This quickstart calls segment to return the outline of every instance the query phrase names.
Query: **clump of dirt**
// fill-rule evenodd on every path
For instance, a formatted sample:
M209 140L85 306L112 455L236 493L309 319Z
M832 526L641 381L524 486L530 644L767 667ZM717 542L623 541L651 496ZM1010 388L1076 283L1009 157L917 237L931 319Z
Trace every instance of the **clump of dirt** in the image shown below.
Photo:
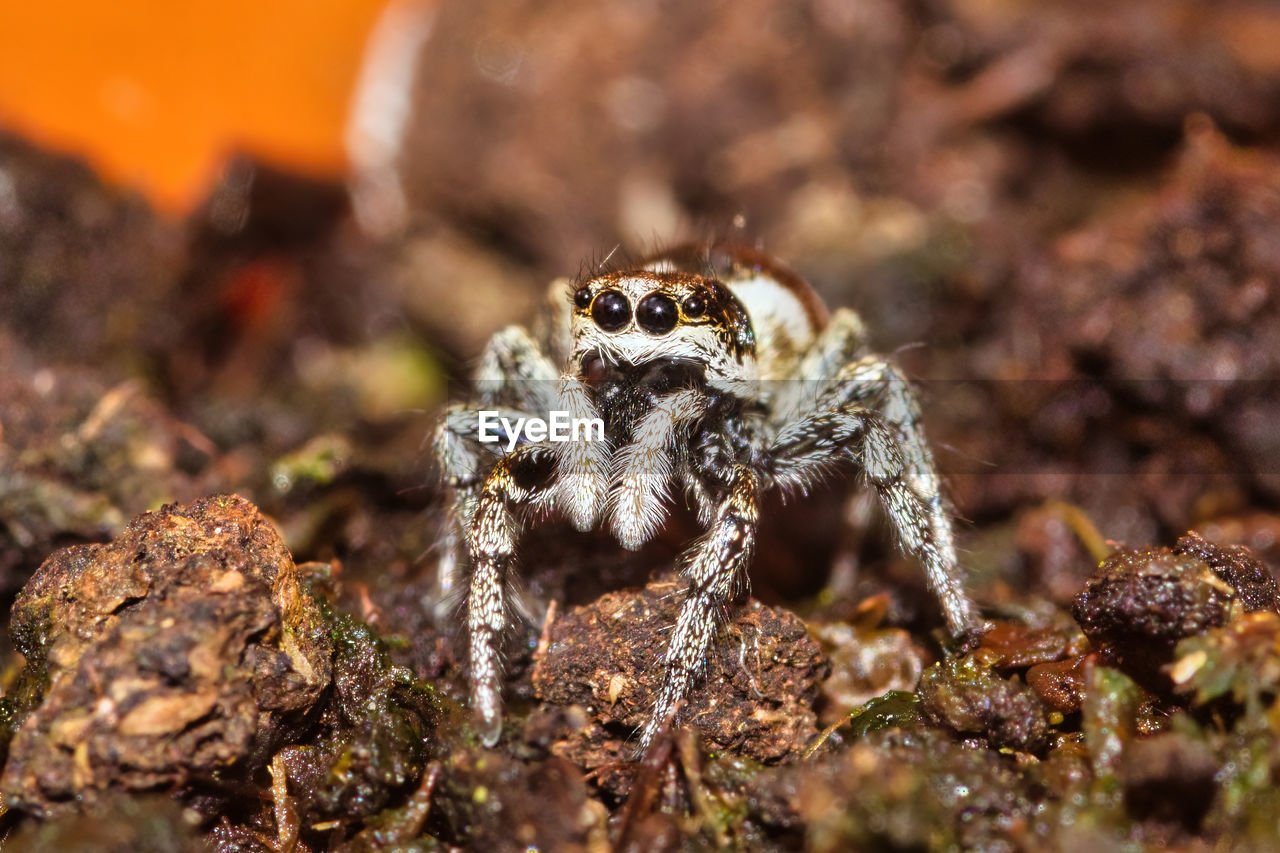
M276 804L309 826L329 820L344 828L376 814L421 777L441 707L432 690L389 661L381 641L367 627L336 613L311 591L306 574L295 566L276 529L247 500L219 495L184 507L171 506L135 519L112 544L70 547L51 556L26 586L14 607L10 633L28 664L3 700L10 738L2 785L7 806L43 816L92 808L118 794L182 788L193 792L196 809L223 813L228 786L251 783L270 763L284 786Z
M10 628L15 645L28 660L24 681L44 685L26 699L35 703L12 737L1 787L10 805L44 815L72 802L91 802L106 790L145 791L211 778L239 763L251 771L283 734L277 718L302 715L313 707L331 680L333 647L320 614L274 527L244 499L220 495L184 508L171 507L139 517L111 544L80 546L59 551L43 564L15 602Z
M676 623L682 584L664 579L640 589L605 594L591 604L559 614L547 627L544 645L535 653L532 677L535 698L544 703L532 728L551 751L590 769L623 763L635 753L634 731L646 721L663 683L662 661L670 626ZM830 665L800 619L787 611L771 608L752 600L736 611L734 620L725 626L717 652L709 656L705 679L680 710L677 723L697 729L712 749L729 750L760 762L795 760L817 737L815 702L820 682L830 673Z
M307 826L332 820L347 828L381 812L422 776L425 759L436 752L436 725L442 715L442 703L430 686L415 680L407 669L391 665L385 644L371 628L349 617L333 612L327 602L319 602L325 630L334 647L331 683L322 708L300 734L306 744L287 746L274 755L285 771L298 819Z
M925 672L919 684L920 705L932 719L960 733L982 736L993 749L1008 748L1034 753L1045 747L1048 726L1044 707L1036 692L1016 678L1002 679L971 656L935 665Z
M1276 582L1268 570L1241 548L1219 549L1193 533L1182 538L1173 549L1143 549L1118 551L1102 563L1075 601L1074 616L1104 659L1147 684L1163 678L1163 668L1172 660L1175 644L1185 638L1224 626L1241 612L1276 611Z

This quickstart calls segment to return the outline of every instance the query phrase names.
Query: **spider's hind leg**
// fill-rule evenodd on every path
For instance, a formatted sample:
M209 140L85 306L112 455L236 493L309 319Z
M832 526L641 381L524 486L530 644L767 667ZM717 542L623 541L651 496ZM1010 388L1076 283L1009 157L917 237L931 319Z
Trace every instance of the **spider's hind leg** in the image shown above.
M946 496L932 451L923 431L919 404L911 385L899 366L880 356L868 355L844 367L823 401L826 407L856 405L874 411L894 434L895 443L902 454L907 482L926 506L933 540L941 560L935 566L925 565L931 586L943 599L945 608L948 596L958 603L947 609L948 621L954 634L972 633L983 625L967 598L954 596L960 588L960 572L954 539L954 511Z
M771 383L776 397L775 410L779 419L793 419L814 408L818 399L839 381L841 370L867 351L865 326L859 315L845 307L834 312L828 323L796 361L787 374L788 378Z
M514 324L495 333L486 346L474 373L475 390L480 403L487 408L510 406L543 416L556 406L557 382L560 374L548 356L527 330Z

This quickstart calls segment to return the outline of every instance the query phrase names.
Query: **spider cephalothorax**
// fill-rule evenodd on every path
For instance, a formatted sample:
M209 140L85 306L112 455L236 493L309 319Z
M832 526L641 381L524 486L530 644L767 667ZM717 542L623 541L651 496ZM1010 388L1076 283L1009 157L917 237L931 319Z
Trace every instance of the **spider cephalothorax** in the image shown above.
M689 584L666 651L664 688L640 739L646 745L673 714L700 671L724 606L743 579L753 554L760 496L772 487L796 494L842 465L861 470L879 495L904 547L920 560L954 634L973 632L981 623L964 593L955 556L950 515L910 390L893 363L868 352L858 315L842 308L830 316L812 288L776 262L753 250L714 246L669 251L633 267L554 286L549 319L539 341L522 327L509 327L493 337L477 370L476 401L450 407L437 433L436 452L454 497L455 531L441 577L452 586L462 566L469 569L467 609L473 706L487 744L497 741L501 724L500 640L507 623L507 585L521 523L558 511L582 531L606 524L624 548L637 548L660 531L674 495L683 494L706 529L679 563ZM481 429L481 409L543 419L555 412L576 423L600 422L598 440L495 439Z

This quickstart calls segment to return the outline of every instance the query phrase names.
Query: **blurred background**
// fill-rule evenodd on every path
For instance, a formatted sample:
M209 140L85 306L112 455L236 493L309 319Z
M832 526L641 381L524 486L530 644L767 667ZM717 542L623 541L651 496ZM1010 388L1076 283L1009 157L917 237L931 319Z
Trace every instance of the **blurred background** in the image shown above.
M1087 566L1074 531L1087 518L1104 537L1136 544L1164 541L1191 526L1276 556L1280 401L1270 390L1280 364L1277 223L1280 219L1280 11L1273 2L1144 0L1127 4L1004 0L744 0L731 4L369 0L86 4L6 2L0 2L0 502L0 568L14 589L55 543L103 538L145 507L235 488L271 511L301 557L342 558L355 576L410 577L432 566L434 489L421 445L432 412L493 330L528 318L546 284L618 249L635 254L675 240L721 238L755 244L791 263L830 301L864 313L878 348L895 354L920 381L931 431L963 518L968 559L994 599L1020 588L1068 601ZM823 526L774 571L809 591L825 583L837 546Z
M0 0L0 613L26 583L26 613L5 624L36 650L59 607L94 615L68 589L114 607L73 679L70 645L35 653L23 674L0 630L0 756L9 755L0 845L30 803L78 807L85 778L158 793L166 811L192 805L220 850L382 849L428 830L418 845L561 850L619 848L782 846L1002 849L1214 849L1276 848L1276 621L1241 610L1275 603L1266 569L1243 553L1208 548L1123 557L1086 579L1116 546L1170 546L1189 528L1280 566L1280 10L1275 0L611 0L218 0ZM942 635L938 603L846 476L789 505L765 504L751 578L754 597L787 610L717 644L738 697L718 706L785 729L787 745L752 754L663 740L636 777L641 794L622 804L627 728L540 691L531 670L544 608L559 605L540 648L572 634L543 684L609 690L609 707L637 702L628 673L650 668L663 634L617 618L671 598L657 586L698 531L686 511L640 552L550 523L522 539L518 576L527 606L507 651L508 743L480 752L463 730L465 644L437 579L445 504L426 445L437 413L495 330L531 318L550 280L681 240L736 240L772 253L807 278L830 304L860 311L877 350L893 355L917 382L929 435L957 510L960 557L983 615L1004 621L969 663L924 677L920 700L954 708L950 733L913 728L914 702L903 693L856 722L858 747L767 770L753 763L818 749L814 694L823 726L891 688L913 690ZM259 583L217 585L215 600L182 586L229 562L121 554L120 588L75 544L110 541L143 511L232 491L247 497L279 528L311 589L362 624L333 629L334 679L325 704L288 704L283 653L269 652ZM385 651L442 702L427 743L445 762L408 800L424 738L393 707L405 682L375 660ZM1196 633L1171 672L1197 699L1156 698L1095 661L1160 671L1177 638ZM137 824L135 850L165 847L163 826L134 796L102 801L116 824ZM589 623L619 625L628 677L598 677ZM797 704L774 705L751 672L775 655ZM200 691L133 705L134 670ZM8 738L52 678L44 709L46 740ZM104 821L69 825L77 848L119 845ZM282 649L320 631L306 610L288 605ZM144 565L182 566L181 581L139 585ZM1136 639L1086 646L1075 621ZM242 697L212 712L206 677ZM823 680L814 637L837 667Z
M347 0L319 5L285 0L268 4L196 1L177 5L133 0L111 6L59 0L49 3L8 2L0 6L0 118L8 129L40 144L85 158L105 180L140 192L163 213L179 218L191 212L209 193L232 152L245 151L306 174L340 181L348 168L343 135L368 41L386 0Z

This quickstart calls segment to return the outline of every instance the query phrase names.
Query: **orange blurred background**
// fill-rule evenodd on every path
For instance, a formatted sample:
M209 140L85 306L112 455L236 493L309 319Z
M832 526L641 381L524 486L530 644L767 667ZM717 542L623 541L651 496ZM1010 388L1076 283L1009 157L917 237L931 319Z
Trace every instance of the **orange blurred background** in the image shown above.
M0 0L0 126L47 147L86 157L107 180L141 189L161 210L180 216L203 198L229 152L243 151L306 174L340 176L346 167L343 131L367 38L387 0L181 0L172 3L161 0Z

